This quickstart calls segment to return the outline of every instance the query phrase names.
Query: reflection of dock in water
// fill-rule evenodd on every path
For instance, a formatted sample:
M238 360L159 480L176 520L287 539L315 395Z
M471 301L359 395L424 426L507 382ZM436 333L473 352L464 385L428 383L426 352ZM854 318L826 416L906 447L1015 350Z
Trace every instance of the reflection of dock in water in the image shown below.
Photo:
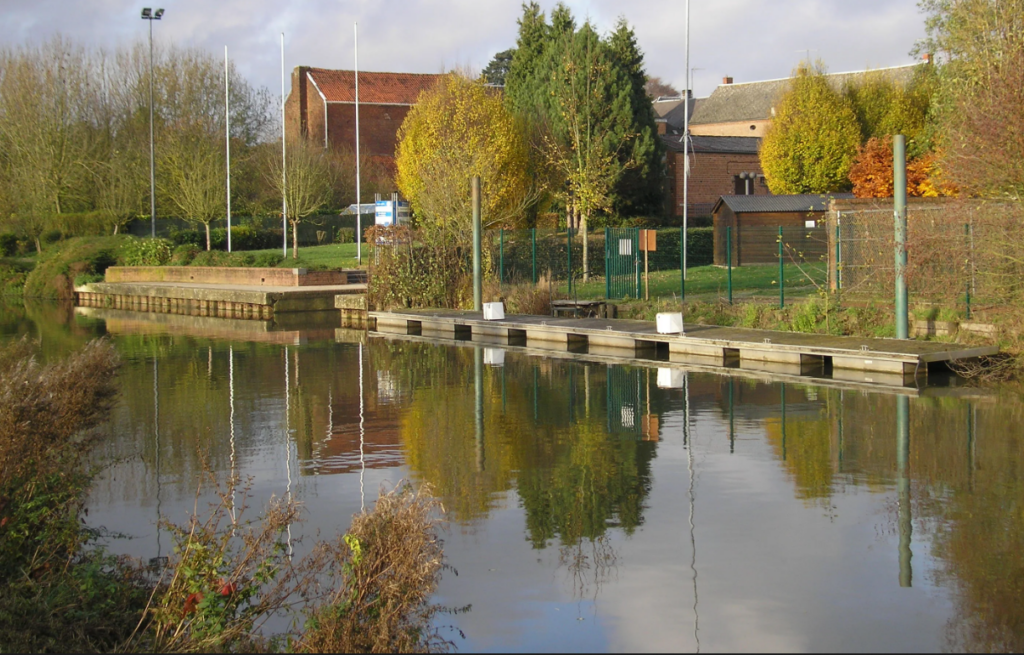
M378 332L446 337L458 340L487 341L559 351L606 355L625 361L636 359L659 359L714 368L734 368L890 386L910 386L927 377L929 367L953 360L990 355L998 352L998 346L969 347L958 344L875 338L844 337L701 325L686 326L686 335L658 333L652 321L594 318L559 318L523 315L512 316L500 321L484 321L480 312L429 310L406 310L399 312L369 312Z
M210 316L196 316L93 307L74 307L77 315L104 320L108 334L171 334L195 337L276 344L296 345L312 341L322 341L335 340L340 321L337 310L288 314L280 314L271 320L225 318ZM351 341L348 329L340 340Z
M395 333L378 331L369 333L371 337L390 340L411 341L466 347L488 346L538 357L659 369L710 373L720 376L741 378L768 383L780 382L850 390L885 392L915 397L990 397L994 393L984 389L955 385L959 379L952 376L944 377L934 376L932 384L920 387L903 385L901 375L891 380L883 378L870 382L771 370L763 370L716 366L703 363L685 363L656 358L656 354L652 353L650 358L633 358L589 352L574 352L562 349L510 344L496 338L489 344L482 339L472 341L434 336Z

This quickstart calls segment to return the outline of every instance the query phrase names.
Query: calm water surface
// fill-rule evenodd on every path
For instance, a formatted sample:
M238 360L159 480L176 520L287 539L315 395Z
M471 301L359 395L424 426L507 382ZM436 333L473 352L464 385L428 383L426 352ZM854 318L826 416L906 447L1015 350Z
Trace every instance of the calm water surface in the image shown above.
M251 479L254 505L286 494L304 502L306 520L290 530L298 553L317 535L345 530L353 513L372 504L380 488L406 479L430 483L450 513L444 551L459 575L445 574L438 601L473 610L440 621L457 625L466 639L450 632L461 650L695 651L1020 650L1024 645L1024 451L1024 403L1009 391L933 388L901 394L639 366L621 366L489 348L377 337L342 331L242 333L112 314L105 319L76 316L68 307L0 307L0 338L31 334L49 357L75 348L96 335L109 334L124 357L122 395L99 456L110 464L92 490L88 522L124 536L106 540L112 550L146 558L170 552L170 537L155 528L158 516L184 522L194 505L202 449L216 472Z

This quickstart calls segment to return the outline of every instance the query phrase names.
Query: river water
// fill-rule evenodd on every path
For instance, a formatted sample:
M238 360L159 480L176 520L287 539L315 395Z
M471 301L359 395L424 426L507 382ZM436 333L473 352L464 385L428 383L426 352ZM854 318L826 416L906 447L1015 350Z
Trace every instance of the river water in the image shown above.
M269 332L244 331L237 321L220 324L115 312L86 317L65 306L0 306L0 339L26 334L40 343L43 358L66 353L96 336L108 334L124 358L122 393L98 456L106 465L90 496L88 522L110 531L105 543L112 551L147 558L170 554L170 536L155 527L159 516L183 523L195 506L202 451L215 472L250 480L255 507L278 495L302 501L305 521L290 530L298 553L316 536L343 532L355 511L371 506L379 490L405 480L430 484L447 509L446 558L459 573L446 572L436 599L449 607L471 605L471 611L438 619L462 651L697 651L855 651L1020 650L1024 645L1024 402L1010 389L974 389L956 384L892 392L818 381L780 383L763 374L696 372L660 364L624 366L574 357L327 329Z

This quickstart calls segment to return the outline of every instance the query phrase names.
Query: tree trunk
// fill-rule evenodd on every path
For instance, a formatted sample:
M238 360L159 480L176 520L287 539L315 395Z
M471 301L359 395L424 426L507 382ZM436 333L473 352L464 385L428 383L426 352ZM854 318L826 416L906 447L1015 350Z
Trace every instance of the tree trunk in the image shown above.
M210 227L209 223L205 223L206 243L206 250L209 251L211 250L211 242Z
M39 236L35 236L34 238L34 242L37 250L37 254L42 254L41 244Z
M292 228L292 239L293 243L292 252L292 258L297 260L297 220L291 222Z
M116 235L118 234L119 226L119 224L115 223L114 225L113 234Z
M583 282L586 283L589 278L588 244L587 224L588 220L587 213L581 212L580 217L583 240L583 256Z

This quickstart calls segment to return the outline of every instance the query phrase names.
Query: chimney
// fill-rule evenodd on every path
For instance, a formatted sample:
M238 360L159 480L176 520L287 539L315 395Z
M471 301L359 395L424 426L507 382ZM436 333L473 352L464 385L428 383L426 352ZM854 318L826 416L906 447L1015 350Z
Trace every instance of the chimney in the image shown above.
M924 63L926 64L930 64L934 63L934 55L931 53L925 53L922 57Z
M729 76L727 76L722 78L722 84L725 85L731 85L733 82L733 77Z

